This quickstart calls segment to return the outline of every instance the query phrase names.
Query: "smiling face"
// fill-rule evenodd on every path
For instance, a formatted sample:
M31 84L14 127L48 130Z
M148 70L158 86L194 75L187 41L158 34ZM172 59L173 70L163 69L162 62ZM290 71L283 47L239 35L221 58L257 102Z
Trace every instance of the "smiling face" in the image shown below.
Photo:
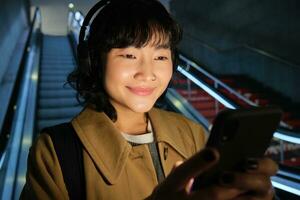
M149 111L153 106L158 98L160 97L167 87L172 75L172 64L171 49L163 46L151 45L151 41L147 45L137 48L132 46L124 48L114 48L109 51L107 55L105 78L105 89L109 97L109 101L117 111L121 109L138 113L144 113Z

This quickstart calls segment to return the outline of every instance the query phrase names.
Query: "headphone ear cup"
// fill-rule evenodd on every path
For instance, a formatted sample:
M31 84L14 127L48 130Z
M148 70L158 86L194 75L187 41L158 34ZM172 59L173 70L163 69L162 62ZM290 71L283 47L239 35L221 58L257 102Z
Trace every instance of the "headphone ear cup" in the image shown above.
M88 46L87 42L82 42L77 45L77 54L78 64L80 67L89 68L91 66L91 62L89 53Z

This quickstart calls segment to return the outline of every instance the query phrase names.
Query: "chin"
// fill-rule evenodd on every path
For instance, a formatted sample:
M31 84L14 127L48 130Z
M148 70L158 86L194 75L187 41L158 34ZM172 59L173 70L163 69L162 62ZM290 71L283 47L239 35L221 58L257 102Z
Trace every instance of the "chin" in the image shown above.
M154 104L155 103L151 104L144 104L140 103L142 104L136 104L132 106L131 105L131 109L135 112L141 113L145 113L149 111L153 108Z

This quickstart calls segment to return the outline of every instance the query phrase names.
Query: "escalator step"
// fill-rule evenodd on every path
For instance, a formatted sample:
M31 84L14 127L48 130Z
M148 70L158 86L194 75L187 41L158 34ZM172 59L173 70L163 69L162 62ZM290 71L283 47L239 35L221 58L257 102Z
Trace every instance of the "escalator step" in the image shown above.
M49 60L45 60L41 62L41 65L44 66L49 67L54 66L58 66L60 65L64 67L65 66L72 66L76 64L75 60L71 61L59 61L61 60L53 61Z
M68 38L65 36L52 36L44 35L43 40L43 49L41 59L41 66L39 80L38 108L37 113L38 120L37 125L39 131L45 127L51 126L69 121L82 110L83 107L77 102L76 95L76 91L74 90L66 83L68 74L72 72L76 66L76 62Z
M73 71L68 69L67 70L63 69L59 70L54 70L44 69L43 71L43 68L40 72L41 75L64 75L66 76L71 72Z
M64 75L57 76L49 75L41 75L40 78L43 82L52 82L50 81L55 82L63 82L65 81L67 77Z
M71 89L71 86L67 84L66 85L64 80L64 82L47 82L43 81L41 82L40 83L40 89L45 90L51 90L58 89L56 90L63 89Z
M51 64L47 65L49 64L45 65L47 64L42 65L42 69L57 70L62 70L60 69L64 70L68 70L66 69L70 70L74 69L75 64L69 65L63 64L59 63L61 64Z
M80 106L69 107L57 108L40 108L38 111L38 117L40 120L51 119L68 118L70 118L74 116L79 113L82 109L82 107Z
M78 106L79 104L76 98L54 98L48 99L50 98L44 99L40 98L39 101L39 106L42 108L55 108L71 106Z
M57 54L52 53L48 52L43 52L42 59L47 60L54 61L52 62L59 61L74 61L74 59L71 52L68 52L61 55L60 53L62 52L56 52Z
M68 122L72 119L70 118L61 118L61 119L41 120L38 121L38 132L40 132L43 128L52 126L62 123Z
M40 98L61 98L74 97L74 99L76 95L76 91L69 89L71 90L40 90Z

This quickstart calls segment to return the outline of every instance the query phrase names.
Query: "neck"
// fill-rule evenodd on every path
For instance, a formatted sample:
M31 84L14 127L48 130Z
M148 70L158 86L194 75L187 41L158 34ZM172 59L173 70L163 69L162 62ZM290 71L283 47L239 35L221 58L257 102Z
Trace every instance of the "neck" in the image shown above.
M138 113L131 111L115 108L117 112L117 121L114 123L117 128L122 132L133 135L144 134L147 130L147 114L145 113Z

